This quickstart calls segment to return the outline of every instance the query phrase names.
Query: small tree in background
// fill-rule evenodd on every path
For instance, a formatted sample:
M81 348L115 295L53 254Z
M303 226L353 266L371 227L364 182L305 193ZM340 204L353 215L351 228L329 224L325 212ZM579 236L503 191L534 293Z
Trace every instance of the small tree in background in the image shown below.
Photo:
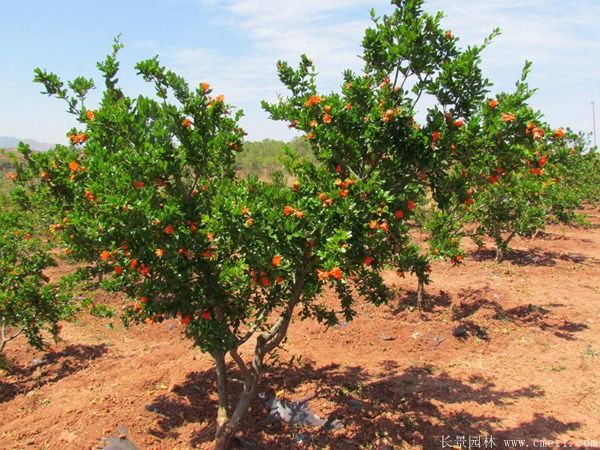
M475 237L478 243L483 244L481 237L486 236L494 240L496 247L496 261L501 262L514 236L530 237L553 220L572 221L575 208L579 207L584 196L583 189L577 187L574 179L569 174L578 172L577 168L586 159L582 154L582 146L574 143L572 134L567 140L567 133L562 129L553 130L543 122L541 112L533 110L528 103L534 92L525 81L532 65L527 63L513 93L501 93L481 104L480 111L466 124L459 138L463 156L462 168L465 184L462 190L456 189L454 196L465 198L468 216L476 225ZM571 141L575 147L567 146L567 141ZM581 180L582 185L588 184Z
M45 244L36 235L33 218L20 211L13 211L3 204L4 209L0 214L0 359L4 359L3 353L7 344L21 334L25 336L29 344L39 349L46 348L45 337L57 339L61 328L59 321L69 317L73 311L67 291L57 284L50 283L43 270L56 264L45 248Z

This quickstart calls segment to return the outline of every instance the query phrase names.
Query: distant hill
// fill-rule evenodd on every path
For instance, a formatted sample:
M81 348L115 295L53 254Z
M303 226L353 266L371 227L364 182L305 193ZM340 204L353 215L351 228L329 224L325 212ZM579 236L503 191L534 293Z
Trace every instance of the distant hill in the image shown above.
M19 142L23 142L30 145L31 149L36 150L42 151L47 150L55 146L52 144L38 141L33 139L21 139L13 137L3 136L0 139L0 148L7 149L13 149L18 147Z

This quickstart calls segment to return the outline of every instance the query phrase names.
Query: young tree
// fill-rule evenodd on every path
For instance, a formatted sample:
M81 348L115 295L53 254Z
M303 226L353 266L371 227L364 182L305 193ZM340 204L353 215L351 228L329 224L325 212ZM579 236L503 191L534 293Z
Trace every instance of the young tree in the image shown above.
M45 347L45 334L57 340L61 327L59 321L68 317L72 312L69 295L57 285L50 283L43 270L56 264L45 249L44 244L36 235L36 231L32 225L32 217L26 215L21 211L5 209L0 214L0 360L4 359L3 353L8 342L23 334L31 345L41 349Z
M45 93L64 99L82 125L69 133L71 144L43 154L24 152L27 165L19 169L36 206L50 205L59 218L53 229L62 232L69 253L104 275L103 287L126 293L131 300L125 314L126 321L153 323L177 316L194 345L214 358L219 401L215 437L216 449L229 449L257 391L266 356L284 341L294 311L332 326L341 314L349 321L355 314L353 303L357 294L379 305L388 298L379 270L388 244L400 223L392 224L374 207L392 203L377 176L362 180L346 170L289 156L288 164L297 180L289 187L280 178L269 184L253 178L237 180L234 169L235 155L242 150L243 131L236 122L240 115L219 96L214 96L207 82L193 89L180 77L160 65L156 58L141 62L136 67L141 76L155 85L157 98L127 97L117 84L117 53L122 45L116 41L113 52L99 66L106 87L100 105L93 109L84 102L87 92L94 82L79 77L65 86L56 75L36 69L36 80L44 85ZM227 358L233 359L244 381L241 397L234 399L229 396ZM330 310L318 300L320 292L329 285L340 297L340 306ZM322 99L306 94L303 103L319 104ZM249 360L242 350L244 345L253 347Z
M542 120L542 112L533 110L527 103L535 91L528 87L526 79L531 67L528 61L514 93L501 93L492 99L482 103L478 114L473 116L463 129L459 138L463 156L462 171L467 189L464 193L471 199L468 203L469 217L476 225L475 238L481 244L483 235L492 238L496 245L496 261L501 262L514 236L530 237L537 231L543 229L550 220L569 220L575 208L579 207L581 196L573 183L568 181L569 173L576 168L568 165L578 160L581 150L566 150L566 132L562 129L552 130ZM559 184L566 176L567 184Z

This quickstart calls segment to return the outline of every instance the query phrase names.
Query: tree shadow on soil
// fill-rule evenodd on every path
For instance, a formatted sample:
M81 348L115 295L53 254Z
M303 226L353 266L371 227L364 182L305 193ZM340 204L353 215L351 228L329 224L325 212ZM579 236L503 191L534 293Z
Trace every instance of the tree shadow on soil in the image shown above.
M105 344L95 345L79 345L69 345L59 351L45 353L38 361L37 364L25 365L12 364L8 371L8 382L0 380L0 403L10 401L18 395L27 393L32 390L47 384L54 383L60 380L86 368L91 360L97 359L107 352L108 348Z
M427 294L428 306L414 320L421 320L425 318L432 320L439 316L446 320L449 308L454 328L453 333L455 337L462 340L470 336L474 336L480 339L489 340L486 328L490 321L499 321L511 323L519 327L537 328L543 331L547 331L562 339L571 340L577 339L576 334L589 328L587 324L575 322L559 317L552 312L551 308L559 307L564 305L552 303L543 306L528 304L507 308L497 299L489 289L465 289L459 292L455 298L445 291L441 291L437 294ZM396 298L390 305L390 311L396 315L403 315L404 319L410 318L418 309L416 303L416 293L410 291Z
M549 303L546 307L532 304L527 304L506 309L498 300L490 299L492 293L487 289L470 289L461 291L459 295L460 303L452 305L452 319L459 322L470 321L473 316L477 315L487 319L498 320L515 324L521 327L535 327L545 331L549 331L559 338L570 340L576 340L575 333L580 332L589 328L587 324L574 322L555 316L549 308L557 306Z
M258 392L282 392L286 400L298 399L307 389L315 393L309 403L317 415L341 421L343 428L335 431L315 428L297 428L270 417L262 400L256 399L242 429L241 438L252 445L244 447L264 450L295 448L301 442L309 448L367 448L390 449L402 446L421 446L426 449L441 448L441 439L445 436L493 436L495 440L517 438L533 438L542 436L546 439L552 439L567 431L578 429L582 424L575 422L564 422L555 417L537 412L531 420L510 428L504 426L501 419L492 412L496 409L520 400L544 397L545 393L539 387L532 385L513 390L503 390L482 376L473 376L465 380L455 378L432 365L418 366L400 369L395 361L385 361L380 368L385 374L374 375L359 367L342 367L336 364L317 368L311 362L301 366L271 368L265 375ZM158 438L178 438L178 428L191 424L199 428L189 443L193 447L213 440L216 410L215 385L215 373L213 369L188 374L186 380L168 393L155 398L150 407L155 409L159 417L150 433ZM238 383L232 383L232 395L237 396L241 388Z
M452 304L450 295L446 292L442 290L437 294L432 294L428 292L427 288L425 288L424 296L425 304L423 308L423 312L434 312L436 309L449 307ZM417 290L405 290L402 295L395 299L394 306L392 310L393 315L409 310L420 309L417 300Z
M577 264L589 263L590 264L600 264L600 259L583 255L576 253L560 253L549 251L544 251L538 248L532 248L527 250L511 249L507 251L503 262L509 262L514 265L519 266L538 266L549 267L556 266L559 261L569 262ZM470 257L476 261L494 261L496 255L495 250L485 249L480 249L471 252Z

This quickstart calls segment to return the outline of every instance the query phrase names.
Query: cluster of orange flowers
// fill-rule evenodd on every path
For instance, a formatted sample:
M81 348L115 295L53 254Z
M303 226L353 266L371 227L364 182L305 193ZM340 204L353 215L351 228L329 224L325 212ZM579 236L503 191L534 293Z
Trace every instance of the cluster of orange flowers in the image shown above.
M331 278L332 278L339 281L343 279L344 275L342 270L338 267L336 267L329 271L317 270L317 276L320 281L325 281Z
M539 141L543 138L544 134L544 131L540 128L538 127L534 124L530 122L527 126L525 132L526 135L533 135L534 140Z
M87 134L85 133L81 133L77 134L69 134L68 137L71 142L73 145L82 144L86 142L88 138Z
M283 210L284 216L288 217L293 214L295 214L296 218L300 219L304 217L304 213L301 211L296 209L289 205L286 205Z

